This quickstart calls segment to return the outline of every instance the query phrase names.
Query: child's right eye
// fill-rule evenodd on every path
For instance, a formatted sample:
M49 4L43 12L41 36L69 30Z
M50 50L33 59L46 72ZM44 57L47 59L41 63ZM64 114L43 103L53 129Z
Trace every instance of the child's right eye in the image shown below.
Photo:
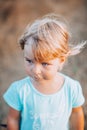
M25 60L29 63L33 63L32 60L27 59Z

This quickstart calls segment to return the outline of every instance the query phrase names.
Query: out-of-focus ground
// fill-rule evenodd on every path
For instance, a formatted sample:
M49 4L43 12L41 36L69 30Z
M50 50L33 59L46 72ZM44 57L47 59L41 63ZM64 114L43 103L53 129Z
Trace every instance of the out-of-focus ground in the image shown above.
M22 33L27 24L35 19L48 13L55 13L60 14L66 18L70 25L70 31L72 32L73 38L72 36L72 41L76 43L81 41L83 40L87 40L87 1L85 0L23 0L13 0L15 1L9 0L0 0L0 123L6 123L6 117L8 109L8 108L4 101L3 100L2 96L12 82L16 80L20 79L26 76L23 63L23 54L18 44L17 43L18 38ZM66 64L63 70L64 73L67 74L73 78L80 81L86 101L85 102L84 107L83 105L85 116L85 130L87 130L87 46L86 46L81 54L71 57Z

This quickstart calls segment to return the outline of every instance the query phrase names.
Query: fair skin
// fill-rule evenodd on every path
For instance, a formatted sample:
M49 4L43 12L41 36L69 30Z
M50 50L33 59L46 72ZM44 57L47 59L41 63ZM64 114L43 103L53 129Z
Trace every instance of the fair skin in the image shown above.
M72 111L71 119L72 127L73 130L84 130L84 117L83 108L81 107L76 107L78 108L73 108Z
M31 77L31 81L34 87L41 92L47 94L55 93L58 89L60 89L64 82L64 78L58 73L58 71L63 64L63 60L61 63L61 60L57 58L56 58L52 60L40 62L37 62L34 57L32 50L32 46L30 45L25 45L24 54L25 69L27 74ZM58 84L58 86L55 85Z
M9 110L7 121L7 130L19 130L19 126L20 122L19 124L20 120L20 112L10 107Z
M61 60L57 58L56 58L52 60L41 62L37 62L34 57L32 50L31 44L29 45L25 45L24 51L24 55L25 69L27 73L31 78L31 81L34 87L39 91L44 94L51 94L55 93L61 89L64 83L64 77L59 74L61 73L58 73L58 69L59 71L62 65L63 67L64 61L65 60ZM18 111L10 107L9 112L7 124L8 128L8 130L19 130L20 118L20 114L22 114ZM74 116L74 121L73 126L74 130L84 130L84 119L82 107L76 107L78 108L73 108L72 112Z

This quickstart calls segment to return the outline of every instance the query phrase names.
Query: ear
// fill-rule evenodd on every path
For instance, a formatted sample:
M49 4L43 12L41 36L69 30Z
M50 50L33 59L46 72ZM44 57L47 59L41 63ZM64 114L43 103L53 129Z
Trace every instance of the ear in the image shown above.
M61 57L60 62L64 64L66 60L66 57Z
M65 56L64 58L63 56L60 60L60 66L59 70L61 71L63 67L66 60Z

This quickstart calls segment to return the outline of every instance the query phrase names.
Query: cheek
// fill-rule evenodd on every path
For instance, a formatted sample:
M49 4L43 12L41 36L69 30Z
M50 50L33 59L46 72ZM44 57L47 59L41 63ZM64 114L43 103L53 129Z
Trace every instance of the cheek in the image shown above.
M25 70L28 75L30 75L30 69L27 67L25 67Z
M55 76L57 73L57 69L52 69L48 71L45 71L45 73L43 73L44 79L50 79L54 77L55 77Z
M25 63L24 67L25 65L25 70L28 75L30 75L31 70L30 69L29 65L26 63Z

